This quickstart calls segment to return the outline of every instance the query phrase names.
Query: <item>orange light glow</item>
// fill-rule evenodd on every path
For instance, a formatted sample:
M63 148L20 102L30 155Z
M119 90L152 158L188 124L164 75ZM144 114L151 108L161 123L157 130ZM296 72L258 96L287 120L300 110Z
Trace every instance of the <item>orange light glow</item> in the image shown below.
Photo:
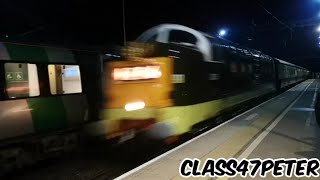
M136 80L153 79L160 78L162 74L160 70L160 66L147 66L143 67L139 67L121 68L115 68L113 71L113 79L116 80L125 81Z

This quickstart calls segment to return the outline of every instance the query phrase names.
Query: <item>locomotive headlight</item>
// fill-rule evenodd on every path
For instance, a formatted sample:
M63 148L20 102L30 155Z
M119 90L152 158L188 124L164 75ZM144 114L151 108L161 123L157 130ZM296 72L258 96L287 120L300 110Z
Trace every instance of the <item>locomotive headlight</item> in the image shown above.
M129 103L125 105L125 110L128 111L132 111L142 109L145 107L145 103L141 101L142 102L137 102Z
M137 67L119 68L115 68L113 71L113 78L114 80L125 81L140 80L155 79L160 78L162 74L160 68L160 66L146 66L142 67Z

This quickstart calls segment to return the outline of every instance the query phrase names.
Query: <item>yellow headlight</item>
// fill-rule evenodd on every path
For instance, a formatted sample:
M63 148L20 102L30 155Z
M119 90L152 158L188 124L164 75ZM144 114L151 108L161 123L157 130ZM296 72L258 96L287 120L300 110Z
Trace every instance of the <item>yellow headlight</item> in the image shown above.
M132 111L142 109L145 107L145 104L142 100L141 102L137 102L129 103L125 105L125 110L128 111Z

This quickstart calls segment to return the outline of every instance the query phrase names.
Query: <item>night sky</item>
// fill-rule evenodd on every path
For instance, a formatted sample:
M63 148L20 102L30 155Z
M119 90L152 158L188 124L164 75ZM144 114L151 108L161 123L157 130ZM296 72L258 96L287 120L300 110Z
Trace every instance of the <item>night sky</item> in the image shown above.
M163 23L175 23L185 25L205 32L209 34L216 35L219 29L226 28L228 32L225 38L238 43L264 52L268 54L306 67L314 71L320 71L320 51L319 38L320 32L315 31L320 23L320 0L221 0L153 0L145 1L125 0L126 34L127 40L133 40L144 31L153 26ZM86 48L107 47L111 45L121 45L123 41L122 14L122 0L88 1L28 0L0 0L0 40L9 41L70 47L81 47ZM281 23L274 19L279 18ZM267 9L271 14L267 13Z

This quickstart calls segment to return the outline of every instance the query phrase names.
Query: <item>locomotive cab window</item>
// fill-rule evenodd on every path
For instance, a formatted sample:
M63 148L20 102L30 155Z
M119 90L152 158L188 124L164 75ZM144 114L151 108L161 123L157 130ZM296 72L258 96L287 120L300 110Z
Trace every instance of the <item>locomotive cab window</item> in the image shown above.
M35 64L23 63L5 63L4 66L5 71L6 87L6 92L8 97L11 98L17 98L32 97L39 96L40 94L38 75L37 71L37 67Z
M152 35L152 36L148 38L146 42L153 42L157 41L158 34L156 34Z
M80 70L78 65L49 65L48 68L49 77L50 89L51 94L55 95L60 94L67 94L80 93L82 92L82 88Z
M189 33L184 31L172 30L171 32L170 30L169 42L174 43L176 43L187 46L195 47L195 46L197 42L197 38L193 35Z

